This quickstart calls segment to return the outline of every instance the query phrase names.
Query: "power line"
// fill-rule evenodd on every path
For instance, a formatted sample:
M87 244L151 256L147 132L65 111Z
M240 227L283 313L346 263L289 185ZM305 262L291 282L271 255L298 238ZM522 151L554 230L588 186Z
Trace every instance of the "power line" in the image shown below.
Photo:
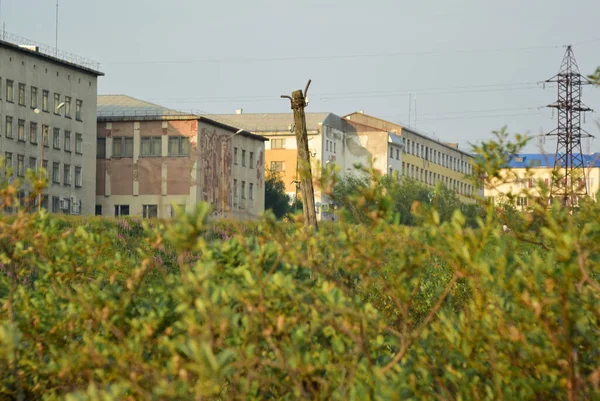
M508 52L515 51L529 51L543 49L553 49L560 48L560 45L540 45L538 46L507 48L461 49L408 52L380 53L350 54L314 56L295 56L275 57L253 58L221 58L209 59L187 60L135 60L113 61L105 62L104 64L183 64L220 63L261 62L295 61L302 60L327 60L357 58L375 58L388 57L411 56L428 56L446 54L454 54Z

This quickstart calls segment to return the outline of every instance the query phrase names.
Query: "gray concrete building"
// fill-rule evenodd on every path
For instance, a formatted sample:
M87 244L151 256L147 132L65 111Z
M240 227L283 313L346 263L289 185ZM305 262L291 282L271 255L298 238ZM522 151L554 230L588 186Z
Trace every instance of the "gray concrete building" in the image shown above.
M13 170L11 180L17 177L23 178L27 169L39 170L42 166L48 173L48 187L41 198L42 206L55 213L92 215L95 207L97 78L104 75L98 71L99 64L81 58L38 45L16 36L8 35L0 43L0 151L8 171ZM23 198L30 191L25 184L19 194Z

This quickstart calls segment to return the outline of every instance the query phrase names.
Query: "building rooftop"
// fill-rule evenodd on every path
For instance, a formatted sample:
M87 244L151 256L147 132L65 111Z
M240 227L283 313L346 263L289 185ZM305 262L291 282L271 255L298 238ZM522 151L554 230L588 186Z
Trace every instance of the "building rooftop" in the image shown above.
M290 129L294 124L293 113L277 113L223 114L218 114L204 115L207 117L214 120L236 125L249 131L259 133L292 131ZM317 131L320 127L320 123L324 123L333 113L323 112L325 113L306 113L306 117L307 131Z
M555 154L519 154L509 160L508 165L509 168L553 168L555 161ZM588 155L582 155L585 167L600 167L600 152Z
M234 126L229 123L211 118L192 112L185 112L167 108L153 103L148 102L125 95L98 95L97 100L97 113L98 121L133 121L148 120L152 121L161 120L197 120L256 140L267 141L268 139L262 136L255 134L241 126Z
M18 51L25 54L62 65L66 67L73 68L90 74L96 76L104 76L104 73L99 71L100 63L69 53L62 51L50 46L36 42L8 32L0 33L0 47Z

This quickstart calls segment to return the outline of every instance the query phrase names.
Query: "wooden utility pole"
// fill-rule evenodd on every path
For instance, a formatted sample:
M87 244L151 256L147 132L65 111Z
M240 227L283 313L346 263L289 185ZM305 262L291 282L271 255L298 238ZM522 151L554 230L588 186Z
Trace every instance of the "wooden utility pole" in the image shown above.
M307 93L312 80L309 80L303 94L302 90L297 90L292 93L292 96L280 96L290 100L292 109L294 114L295 131L296 135L298 156L298 164L300 175L300 186L303 204L303 211L305 226L317 228L317 223L312 176L308 143L308 138L305 115L306 99Z

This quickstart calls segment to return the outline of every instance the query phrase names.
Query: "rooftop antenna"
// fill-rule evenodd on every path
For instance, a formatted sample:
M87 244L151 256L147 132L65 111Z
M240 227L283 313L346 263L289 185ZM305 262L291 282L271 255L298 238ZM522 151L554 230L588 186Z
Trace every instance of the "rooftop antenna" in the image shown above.
M411 120L412 106L412 93L409 93L409 110L408 125L410 128L411 124Z
M416 129L417 127L417 95L415 92L415 123L414 125Z

